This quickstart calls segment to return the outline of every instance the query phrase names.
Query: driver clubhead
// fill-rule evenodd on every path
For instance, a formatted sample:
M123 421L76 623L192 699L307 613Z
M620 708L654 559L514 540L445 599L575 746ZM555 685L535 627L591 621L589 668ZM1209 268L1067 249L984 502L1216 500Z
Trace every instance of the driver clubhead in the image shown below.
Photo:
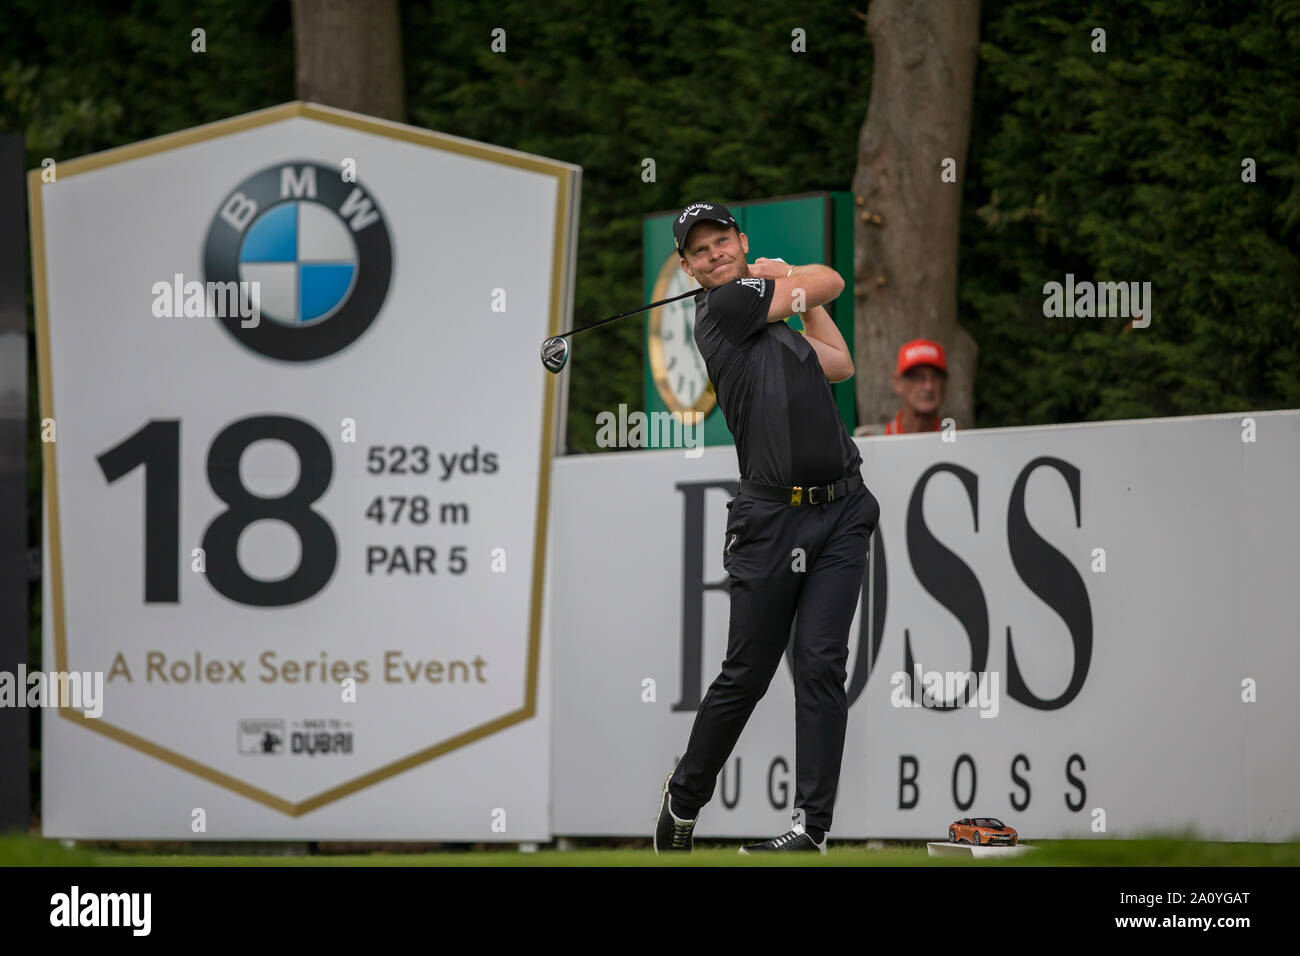
M565 338L557 336L544 341L541 348L541 360L546 370L554 374L558 373L566 366L569 353L569 342Z

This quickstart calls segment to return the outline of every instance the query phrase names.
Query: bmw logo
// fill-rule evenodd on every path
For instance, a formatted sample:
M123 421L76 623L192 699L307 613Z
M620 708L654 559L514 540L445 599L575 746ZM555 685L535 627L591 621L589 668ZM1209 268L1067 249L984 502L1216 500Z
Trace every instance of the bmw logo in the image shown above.
M346 348L370 327L385 301L392 274L392 246L385 219L373 197L360 183L343 181L339 169L310 162L291 162L269 167L249 177L227 195L211 221L203 251L206 282L258 282L260 321L250 326L237 314L216 317L241 344L267 357L290 362L318 360Z

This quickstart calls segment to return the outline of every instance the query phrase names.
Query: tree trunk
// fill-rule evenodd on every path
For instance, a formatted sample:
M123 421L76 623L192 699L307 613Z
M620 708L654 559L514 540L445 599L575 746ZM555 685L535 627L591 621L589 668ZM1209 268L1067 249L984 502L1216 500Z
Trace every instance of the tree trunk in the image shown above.
M948 393L940 415L953 418L959 428L974 426L973 385L977 345L957 321L957 278L959 225L978 41L979 0L873 0L865 20L875 55L869 110L860 134L858 168L853 182L858 214L855 220L855 357L859 420L866 426L890 421L900 405L890 383L900 345L920 336L938 341L945 349L949 371ZM945 158L955 159L956 183L941 180Z
M292 0L296 55L296 84L298 99L398 121L405 120L399 13L397 0Z

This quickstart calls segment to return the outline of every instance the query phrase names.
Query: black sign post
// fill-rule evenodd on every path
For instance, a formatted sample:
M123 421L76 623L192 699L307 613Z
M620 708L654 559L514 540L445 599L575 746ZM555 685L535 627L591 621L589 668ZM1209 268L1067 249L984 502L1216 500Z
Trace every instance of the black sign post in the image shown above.
M19 665L28 663L28 598L27 419L28 407L26 278L25 249L27 241L24 138L20 135L4 134L0 136L0 673L7 672L9 681L18 681ZM0 706L0 831L27 831L29 822L29 712L16 697L13 706ZM25 687L14 687L14 694L25 696Z

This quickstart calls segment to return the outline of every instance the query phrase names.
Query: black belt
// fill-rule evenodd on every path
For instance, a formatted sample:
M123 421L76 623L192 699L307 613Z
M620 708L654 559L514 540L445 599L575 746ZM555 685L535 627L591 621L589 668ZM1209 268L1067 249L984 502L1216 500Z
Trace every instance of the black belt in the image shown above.
M860 472L831 484L807 487L803 486L788 487L768 485L741 478L739 485L740 493L769 500L780 501L795 506L805 504L820 504L846 497L864 484Z

